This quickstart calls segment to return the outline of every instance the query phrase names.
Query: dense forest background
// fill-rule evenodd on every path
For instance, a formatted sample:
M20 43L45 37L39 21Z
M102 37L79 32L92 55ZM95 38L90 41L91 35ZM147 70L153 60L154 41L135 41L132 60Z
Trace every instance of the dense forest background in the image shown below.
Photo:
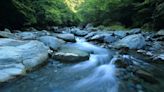
M6 28L13 28L17 29L22 27L33 26L43 27L48 26L54 25L57 26L71 26L86 25L87 23L91 23L96 26L102 25L107 26L119 25L121 26L133 28L131 27L140 27L145 29L158 30L164 28L164 0L1 0L0 3L0 27L1 29Z

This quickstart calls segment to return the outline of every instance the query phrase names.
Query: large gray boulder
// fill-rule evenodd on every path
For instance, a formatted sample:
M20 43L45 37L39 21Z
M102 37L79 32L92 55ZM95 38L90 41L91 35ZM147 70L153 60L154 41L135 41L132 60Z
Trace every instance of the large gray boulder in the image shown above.
M0 46L17 46L22 45L28 42L26 41L17 40L6 38L0 38Z
M42 30L42 31L28 32L29 31L25 32L16 33L16 35L19 39L24 40L35 40L40 37L43 36L50 35L50 33L45 30Z
M139 49L143 48L144 45L145 47L145 38L141 35L143 34L133 34L135 35L131 35L127 36L124 38L114 43L114 47L117 48L127 47L131 49Z
M81 30L78 28L73 28L72 30L71 28L71 33L72 33L77 36L84 36L88 34L90 32L82 30Z
M56 36L59 38L69 42L76 42L75 37L73 34L66 33L68 34L57 34Z
M38 39L38 40L44 43L45 45L54 50L56 50L60 47L66 42L62 40L52 36L43 36Z
M21 33L16 33L16 35L20 38L18 39L27 40L34 40L38 37L36 32L19 32Z
M20 49L21 56L22 54L23 63L27 69L31 69L35 67L40 64L41 64L47 60L48 58L48 52L49 48L42 43L38 41L32 41L28 42L29 43L22 45L16 47L19 49Z
M9 39L5 39L4 38L3 43L0 43L1 44L0 49L0 82L4 82L15 77L19 75L24 75L27 70L30 70L36 67L44 62L48 59L48 47L47 47L42 43L38 41L22 41ZM16 42L13 46L12 44L13 42L12 41ZM5 44L5 40L7 41ZM1 38L0 41L1 42Z
M87 60L89 59L89 53L87 52L74 47L62 47L59 51L54 53L53 56L53 58L62 62L69 63L75 63Z

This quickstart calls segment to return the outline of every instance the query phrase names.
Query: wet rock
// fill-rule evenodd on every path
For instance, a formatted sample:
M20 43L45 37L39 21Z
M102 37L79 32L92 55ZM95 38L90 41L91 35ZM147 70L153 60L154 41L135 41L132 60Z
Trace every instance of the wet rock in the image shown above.
M155 59L153 60L164 61L164 53L160 54L153 58Z
M26 41L17 40L6 38L1 38L0 41L0 46L13 46L13 47L25 44L28 42Z
M40 64L41 64L47 60L48 58L48 52L49 48L42 43L38 41L31 41L26 44L15 47L18 48L20 51L21 56L23 60L23 64L28 70L33 68Z
M122 38L126 36L127 34L127 32L125 31L114 31L114 35L119 37Z
M9 29L5 28L4 31L7 32L11 33L11 31Z
M98 28L94 27L92 24L88 24L85 28L85 30L90 31L98 31Z
M71 42L76 42L75 37L73 34L58 34L57 37L66 41Z
M77 36L84 36L88 34L90 32L82 30L78 29L80 28L75 28L73 29L72 29L71 33L72 33Z
M164 29L162 29L155 34L158 36L164 36Z
M158 41L164 41L164 36L161 36L156 39Z
M103 42L104 40L104 34L98 34L94 36L87 40L92 41L96 41Z
M130 58L122 56L117 56L119 57L115 57L116 59L114 62L115 65L120 68L125 68L133 64L133 63L130 59Z
M87 60L89 59L89 53L85 52L87 51L80 50L76 48L72 47L62 47L60 51L59 49L59 51L54 53L53 56L53 58L62 62L69 63L75 63Z
M7 81L14 78L19 75L24 75L26 70L25 69L25 68L23 64L9 64L5 65L0 65L0 70L1 68L0 72L0 76L1 74L0 79L0 83L3 82Z
M6 31L0 31L0 38L16 38L15 35L10 32Z
M19 32L21 33L16 33L16 34L20 39L25 40L34 40L38 37L36 33L37 32Z
M84 38L89 39L97 34L96 32L91 32L87 34Z
M151 43L150 44L151 47L148 49L152 51L157 51L161 49L162 47L162 46L161 42L155 41L157 42Z
M114 44L115 49L116 48L120 48L127 47L131 49L140 49L144 47L145 45L145 38L141 35L143 34L134 34L136 35L131 35L127 36L124 38L120 40L115 43Z
M135 29L131 29L129 33L130 34L136 34L141 33L141 29L139 28L133 28Z
M52 36L43 36L38 39L38 40L42 42L47 46L53 50L58 50L58 48L62 46L62 45L66 42L62 40Z
M153 57L153 53L149 51L141 50L137 50L137 53L141 54L145 56Z
M43 36L50 35L50 33L45 30L41 30L43 31L34 31L30 32L26 31L28 32L24 32L16 33L16 35L17 37L22 40L35 40L40 37Z
M61 29L60 31L58 27L54 26L51 27L48 27L48 31L49 30L55 33L62 33Z
M137 70L135 73L137 76L147 82L152 83L158 83L158 80L151 74L145 71L141 70Z
M93 24L89 23L90 24L87 24L85 28L88 29L89 28L93 28Z
M117 39L117 38L110 34L108 34L104 36L104 42L108 43L112 43L116 41Z
M6 81L15 77L15 76L22 75L24 74L26 70L30 70L41 64L47 60L48 58L48 47L47 47L42 43L38 41L33 41L27 42L27 41L25 42L17 40L13 40L14 42L19 41L13 45L12 46L12 41L11 44L9 38L5 44L4 40L2 44L1 42L0 51L0 74L1 74L0 78L0 82L2 82Z

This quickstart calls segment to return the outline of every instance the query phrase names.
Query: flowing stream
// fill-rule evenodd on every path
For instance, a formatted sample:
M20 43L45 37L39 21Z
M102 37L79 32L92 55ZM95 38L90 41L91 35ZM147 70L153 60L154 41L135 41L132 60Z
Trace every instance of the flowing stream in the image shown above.
M5 82L1 87L0 92L117 92L118 90L118 83L115 74L116 67L111 63L114 62L114 58L112 58L113 54L115 54L115 53L111 51L91 44L87 42L85 42L85 39L81 39L77 38L77 43L72 44L74 43L67 44L67 46L74 46L79 48L80 49L87 51L91 53L89 60L76 64L63 64L57 61L51 60L50 59L48 65L45 66L38 70L17 79L5 84Z

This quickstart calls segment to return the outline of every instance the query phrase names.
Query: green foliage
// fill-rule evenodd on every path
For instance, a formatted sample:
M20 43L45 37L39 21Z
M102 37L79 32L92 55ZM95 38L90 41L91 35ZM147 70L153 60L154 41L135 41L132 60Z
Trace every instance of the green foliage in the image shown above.
M70 26L77 25L81 24L84 25L88 23L91 23L97 26L102 25L107 26L111 26L115 28L123 29L119 26L112 26L114 25L122 25L127 28L128 27L140 27L148 29L157 29L155 30L162 29L164 26L164 1L162 0L0 0L0 27L12 27L33 26L39 26L44 27L49 25L64 26Z
M89 22L90 22L96 25L100 25L101 24L109 26L116 25L124 25L127 27L138 27L154 29L158 30L159 29L163 28L164 24L164 1L162 0L86 0L84 4L79 7L79 9L78 13L79 13L82 15L83 19L83 23L85 24Z
M70 9L65 2L65 0L1 0L0 3L0 13L3 15L0 15L0 27L7 27L16 28L26 26L38 26L43 27L52 25L61 26L67 26L78 25L79 22L80 24L80 18L72 11Z

